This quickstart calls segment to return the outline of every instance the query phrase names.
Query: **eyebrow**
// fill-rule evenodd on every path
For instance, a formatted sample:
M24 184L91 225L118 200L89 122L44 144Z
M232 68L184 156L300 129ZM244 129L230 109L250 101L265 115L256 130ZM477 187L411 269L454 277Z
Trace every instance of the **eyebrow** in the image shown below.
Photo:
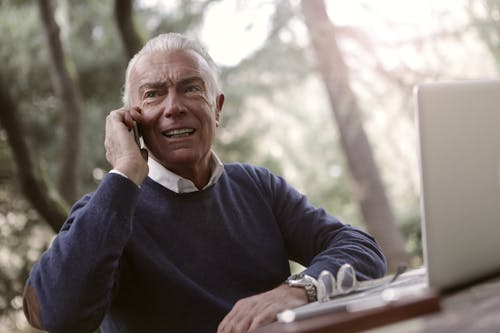
M164 88L168 85L166 81L158 81L156 82L150 82L142 84L139 88L139 92L142 92L147 89L159 89ZM184 85L198 81L203 83L205 86L205 82L202 77L198 76L192 76L190 77L184 78L175 83L175 85Z
M178 85L184 85L199 81L199 82L203 83L204 86L205 84L205 82L202 77L198 76L192 76L180 80L175 84Z
M159 81L157 82L153 82L142 84L139 88L139 92L141 92L145 90L145 89L149 89L153 88L154 89L163 88L167 86L167 83L164 81Z

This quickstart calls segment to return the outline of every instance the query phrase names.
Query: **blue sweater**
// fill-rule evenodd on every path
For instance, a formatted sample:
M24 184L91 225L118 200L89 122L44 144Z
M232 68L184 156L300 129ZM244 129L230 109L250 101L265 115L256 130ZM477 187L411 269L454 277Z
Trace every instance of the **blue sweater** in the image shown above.
M218 325L237 300L275 288L290 275L288 258L307 266L306 273L316 277L325 268L335 273L341 264L349 262L357 269L358 279L381 277L385 271L385 260L378 246L372 238L358 229L341 223L323 210L312 207L305 197L281 179L265 169L242 164L227 164L223 175L214 186L199 192L176 194L148 178L139 188L129 180L117 174L107 174L95 192L84 197L75 204L66 222L52 244L32 269L26 288L32 289L34 297L25 297L25 311L33 313L33 306L38 306L42 327L51 332L90 332L101 325L102 333L119 332L215 332Z

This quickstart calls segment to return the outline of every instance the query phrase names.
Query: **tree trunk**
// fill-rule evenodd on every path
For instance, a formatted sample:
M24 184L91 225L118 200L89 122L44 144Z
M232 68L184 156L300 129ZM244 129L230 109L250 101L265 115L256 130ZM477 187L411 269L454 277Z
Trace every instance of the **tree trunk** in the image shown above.
M126 52L127 58L130 59L139 51L142 46L142 41L137 32L133 23L132 11L133 9L133 0L115 0L114 5L115 18L117 23L119 33Z
M382 248L388 262L389 270L393 270L401 263L407 261L408 257L404 245L404 238L397 224L374 159L373 154L361 121L359 107L355 96L350 87L348 69L336 42L336 31L334 26L328 18L324 2L320 0L302 0L302 9L309 32L313 48L316 54L318 66L328 93L329 99L339 131L341 143L352 178L354 194L360 204L362 215L364 219L369 233L373 235Z
M54 11L50 0L38 0L39 9L44 33L49 49L49 57L51 68L51 76L55 92L61 103L63 111L63 124L64 136L61 142L63 142L58 187L61 194L65 199L71 202L76 200L81 194L79 190L80 186L81 167L82 161L81 154L82 148L82 102L76 77L76 70L69 59L65 56L59 34L60 29L54 18Z
M43 176L39 168L32 160L25 138L25 133L19 118L19 112L4 83L3 79L0 76L0 123L6 132L8 141L17 165L17 171L23 192L33 206L46 221L55 232L58 232L67 216L68 208L64 201L59 198L51 197L50 194L55 192L50 187Z

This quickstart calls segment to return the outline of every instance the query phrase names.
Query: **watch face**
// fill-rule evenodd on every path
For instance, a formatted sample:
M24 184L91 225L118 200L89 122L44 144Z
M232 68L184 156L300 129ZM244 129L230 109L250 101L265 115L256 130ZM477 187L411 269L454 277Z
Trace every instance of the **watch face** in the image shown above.
M305 279L305 275L301 273L297 274L295 274L290 276L287 280L287 282L297 281L301 281Z
M306 286L307 282L308 281L302 280L291 280L290 282L289 280L289 285L293 286L297 286L302 287Z
M314 284L313 283L311 279L306 277L302 274L291 275L287 280L287 283L292 286L298 286L303 287L310 284Z

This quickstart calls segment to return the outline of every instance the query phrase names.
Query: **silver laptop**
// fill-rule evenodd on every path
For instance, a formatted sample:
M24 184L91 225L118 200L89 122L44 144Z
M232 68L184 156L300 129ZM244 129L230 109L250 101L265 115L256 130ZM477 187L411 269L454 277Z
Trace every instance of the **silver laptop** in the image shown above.
M423 235L424 261L427 268L429 286L439 292L453 289L500 272L500 79L486 81L471 81L425 84L418 86L415 90L420 151L422 231Z

